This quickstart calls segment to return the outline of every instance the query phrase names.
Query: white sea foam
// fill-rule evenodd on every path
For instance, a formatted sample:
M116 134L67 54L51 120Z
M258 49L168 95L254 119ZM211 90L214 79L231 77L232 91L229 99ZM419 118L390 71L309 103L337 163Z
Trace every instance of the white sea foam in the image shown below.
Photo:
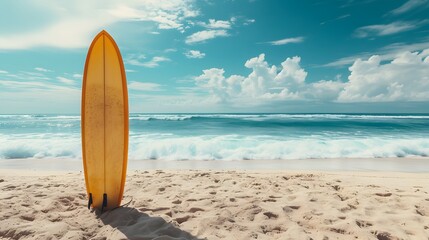
M15 134L13 135L0 135L0 158L4 159L21 158L55 158L60 157L77 158L81 158L81 147L80 136L76 135L60 134Z
M336 139L332 140L316 138L288 139L276 139L272 137L264 136L258 136L246 137L231 135L213 136L158 139L146 139L142 138L134 140L130 150L130 158L135 159L194 160L235 160L258 159L262 160L281 159L335 158L355 158L360 157L365 158L388 157L425 156L429 156L429 139L396 139L380 138Z
M330 139L322 136L315 136L303 138L284 138L269 136L249 136L233 135L211 136L188 136L184 137L170 134L153 134L147 135L130 136L129 159L134 160L150 159L167 160L236 160L259 159L263 160L286 159L331 158L366 158L389 157L429 156L429 139L423 138L398 139L393 137L343 138ZM26 134L0 135L0 159L23 158L81 158L81 142L79 134L36 134L30 135Z

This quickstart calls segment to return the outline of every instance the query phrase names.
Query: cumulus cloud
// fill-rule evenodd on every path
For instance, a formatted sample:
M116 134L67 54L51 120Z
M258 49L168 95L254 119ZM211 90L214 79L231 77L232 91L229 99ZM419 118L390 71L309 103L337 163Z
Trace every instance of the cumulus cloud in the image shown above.
M203 53L197 50L190 50L184 53L184 55L188 58L203 58L205 57L205 53Z
M252 70L248 76L236 75L225 76L225 69L215 68L203 70L202 74L195 78L195 85L209 92L211 97L218 103L262 104L272 101L293 101L297 100L306 101L351 102L382 102L405 101L429 101L429 48L421 52L404 52L388 63L382 63L380 56L373 56L366 60L357 59L349 69L350 73L346 82L341 81L339 76L332 80L322 80L314 82L306 82L307 72L300 65L301 58L297 56L285 59L279 67L266 63L264 53L245 62L245 67Z
M407 31L417 28L419 24L415 22L408 22L399 21L388 24L384 24L374 25L364 26L357 29L355 31L354 35L359 38L362 38L376 36L385 36Z
M86 47L91 40L95 33L108 26L121 21L145 21L155 23L159 29L176 29L183 32L186 26L187 19L192 18L198 15L198 11L193 6L193 0L171 0L167 1L137 0L126 1L114 0L107 1L97 0L92 1L80 0L75 1L40 1L36 3L31 1L21 2L15 2L13 6L18 7L23 4L30 7L34 10L27 21L21 21L24 16L16 15L17 19L9 19L10 22L18 23L31 21L33 26L30 30L17 24L13 26L14 31L0 33L0 49L26 49L34 47L42 46L62 48L81 48ZM47 23L37 19L52 19ZM43 14L43 18L36 14ZM10 9L11 6L3 7Z
M350 74L344 89L339 94L338 100L342 102L380 102L403 101L429 101L429 49L426 50L419 53L404 52L396 57L391 62L382 64L380 57L376 55L371 57L367 60L356 60L353 65L349 68Z
M185 42L188 44L198 43L199 42L203 42L207 40L216 38L217 37L224 37L229 36L228 32L226 30L222 29L218 30L205 30L194 33L186 38Z
M305 37L297 37L293 38L287 38L274 41L266 42L272 45L283 45L291 43L298 43L303 42L304 38Z
M248 76L234 75L225 78L223 69L215 68L203 70L203 74L195 78L196 85L208 90L219 102L224 102L236 99L242 100L255 99L301 99L301 95L299 91L304 87L307 74L305 70L300 67L300 57L287 58L281 65L281 69L273 65L271 67L265 60L265 55L262 54L257 57L249 59L245 64L246 68L252 69L252 71Z

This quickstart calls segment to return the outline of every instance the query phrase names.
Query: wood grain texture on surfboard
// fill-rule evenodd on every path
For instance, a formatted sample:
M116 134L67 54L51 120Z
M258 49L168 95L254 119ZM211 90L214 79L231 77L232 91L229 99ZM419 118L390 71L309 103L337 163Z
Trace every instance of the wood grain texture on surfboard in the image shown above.
M103 194L107 194L107 209L111 209L120 205L123 196L126 174L128 155L128 137L129 131L128 114L128 97L126 79L122 58L118 47L113 39L106 31L101 31L94 39L89 48L86 60L83 79L82 92L81 118L83 163L87 193L92 195L92 208L102 208Z

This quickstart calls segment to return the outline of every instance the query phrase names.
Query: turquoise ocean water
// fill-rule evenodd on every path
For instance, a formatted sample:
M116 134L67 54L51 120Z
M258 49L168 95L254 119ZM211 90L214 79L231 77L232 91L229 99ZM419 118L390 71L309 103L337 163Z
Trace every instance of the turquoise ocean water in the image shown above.
M130 114L130 141L129 156L130 160L214 160L218 161L235 160L266 160L289 159L331 158L363 158L429 156L429 115L415 114L376 115L372 114ZM0 115L0 159L31 158L81 158L80 115L39 115Z

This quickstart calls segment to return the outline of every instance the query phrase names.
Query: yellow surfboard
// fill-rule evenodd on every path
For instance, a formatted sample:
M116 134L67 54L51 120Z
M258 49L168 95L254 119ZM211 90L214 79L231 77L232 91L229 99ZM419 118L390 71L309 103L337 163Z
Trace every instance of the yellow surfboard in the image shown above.
M114 40L104 29L93 40L88 51L84 70L82 90L81 121L83 162L86 186L88 197L88 207L104 209L111 209L120 206L123 194L126 176L128 153L129 116L128 107L128 96L125 71L120 52Z

